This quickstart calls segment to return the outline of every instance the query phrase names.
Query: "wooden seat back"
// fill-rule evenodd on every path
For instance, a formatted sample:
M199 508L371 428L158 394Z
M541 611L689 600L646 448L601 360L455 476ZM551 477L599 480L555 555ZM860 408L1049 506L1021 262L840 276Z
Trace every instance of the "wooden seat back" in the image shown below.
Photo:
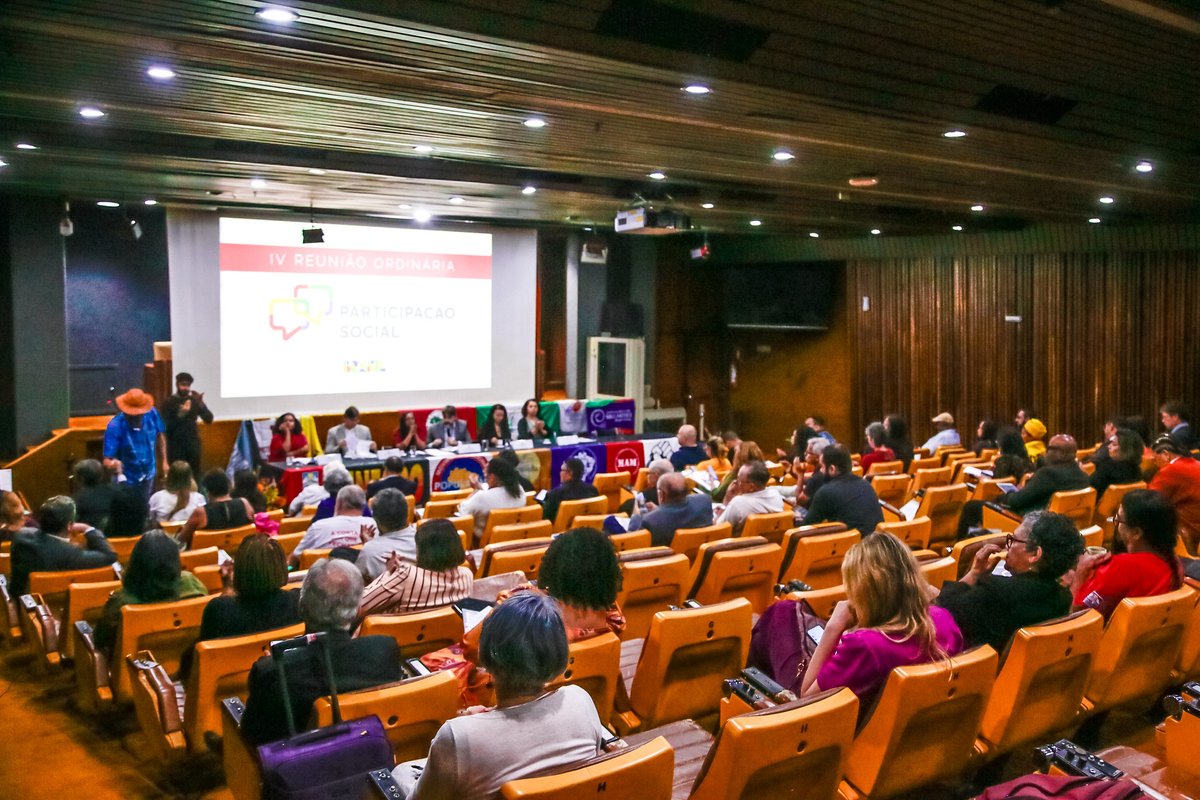
M638 551L627 551L618 555L622 576L622 585L616 601L626 620L626 627L621 635L622 639L644 638L647 634L652 617L658 612L683 603L689 585L690 566L686 557L667 548L652 548Z
M532 538L522 540L490 545L483 550L479 572L477 576L481 578L508 572L519 571L523 572L529 580L536 580L542 558L552 541L552 538Z
M677 529L673 537L670 545L673 550L686 556L690 562L694 562L700 546L704 543L732 537L732 525L728 523L720 523L703 527L695 528Z
M1052 495L1047 507L1047 512L1064 514L1072 519L1078 529L1082 529L1091 526L1096 504L1096 491L1092 486L1080 490L1056 492Z
M398 614L379 614L367 616L362 623L359 636L378 635L389 636L395 640L406 658L419 657L427 653L454 645L462 641L464 630L462 619L450 606L430 610Z
M127 700L131 688L128 671L125 667L125 655L143 650L150 650L155 653L157 661L172 675L177 674L182 653L196 642L204 608L215 594L177 601L125 606L121 608L121 620L113 653L113 701L119 703Z
M1003 549L1006 539L1006 534L985 534L957 541L952 548L949 557L955 562L955 579L963 577L971 568L975 555L980 548L988 544L995 544Z
M918 451L918 453L910 462L908 472L915 477L919 470L928 469L935 469L941 467L941 457L928 457L919 455L922 451Z
M536 512L534 521L504 525L498 525L492 529L490 540L487 544L497 544L531 538L539 538L550 537L553 531L553 526L550 521L541 519L541 506L532 506L531 509ZM482 547L486 547L485 543Z
M892 521L878 524L876 530L890 533L901 539L911 550L921 550L929 547L933 529L932 520L926 516L917 516L910 520Z
M460 499L447 499L445 500L431 500L425 504L422 518L423 520L446 518L450 518L456 516L459 508L463 501Z
M430 492L427 498L427 502L437 502L456 501L460 502L471 496L474 492L469 488L439 491L434 491Z
M778 581L785 584L793 580L799 580L817 590L838 585L842 582L841 565L848 550L861 540L861 534L855 529L822 534L804 534L804 528L798 528L788 532L784 548L793 554L791 561L782 566Z
M564 501L560 503L554 523L554 532L563 532L572 528L575 517L582 515L606 514L608 501L603 495L595 497Z
M311 518L306 516L298 516L285 518L279 522L279 535L281 536L299 533L303 534L311 524Z
M90 583L72 583L68 590L66 603L63 615L62 634L59 638L60 652L65 659L73 659L75 638L71 633L77 621L84 621L94 626L98 621L110 595L121 588L121 582L116 579Z
M564 674L548 685L547 689L569 684L576 685L588 692L595 705L601 722L607 726L612 715L618 682L621 678L620 670L621 640L610 632L570 643L567 668Z
M194 532L189 550L198 550L210 547L216 547L223 550L231 555L236 552L243 539L258 532L255 525L251 524L243 526L215 531L198 530Z
M219 548L215 546L198 549L194 548L180 553L181 567L183 570L192 571L201 566L208 565L217 565L219 558ZM234 555L231 551L230 555Z
M787 508L778 512L748 514L740 534L742 538L754 537L761 537L775 544L780 544L783 539L784 533L794 525L794 512Z
M1112 543L1115 527L1113 520L1125 496L1131 491L1147 488L1147 484L1141 481L1131 483L1110 485L1097 501L1094 518L1094 522L1099 525L1103 532L1102 544L1107 546Z
M614 472L612 473L599 473L594 476L592 484L600 494L606 498L607 504L606 513L616 513L621 504L622 490L631 484L632 478L629 472Z
M607 537L617 553L648 548L652 547L652 539L651 532L645 528L639 530L611 535Z
M889 475L894 475L903 472L903 461L899 460L873 462L867 469L865 473L865 477Z
M670 800L672 794L674 754L666 739L660 736L640 746L628 748L596 758L577 768L551 775L507 782L501 787L500 796L505 800L576 800L580 798L601 797L617 800L637 798L641 800Z
M743 537L707 543L701 546L690 576L691 584L688 597L704 604L718 603L738 596L748 599L756 612L761 613L771 603L782 557L782 548L759 537Z
M927 488L914 517L928 517L931 522L931 532L928 546L933 549L949 546L956 540L958 521L964 504L970 499L970 489L964 484L948 484Z
M910 494L913 477L906 473L900 472L895 474L878 475L872 479L871 483L879 499L897 507L901 506L907 501Z
M479 545L482 549L494 541L495 529L502 526L512 526L524 524L529 524L542 521L542 507L535 505L531 506L527 505L520 508L494 509L489 512L485 526L481 536Z
M949 467L922 468L915 471L912 489L914 493L920 490L949 485L953 474L953 468Z

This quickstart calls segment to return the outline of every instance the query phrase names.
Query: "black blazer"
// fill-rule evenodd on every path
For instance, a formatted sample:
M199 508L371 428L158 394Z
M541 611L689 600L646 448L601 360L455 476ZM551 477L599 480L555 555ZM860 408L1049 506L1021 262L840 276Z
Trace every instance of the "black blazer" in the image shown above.
M33 572L81 570L100 567L111 564L117 560L117 556L102 533L93 527L85 535L87 549L82 549L71 544L68 540L39 531L24 531L17 534L12 541L10 591L14 597L27 593L29 574Z
M390 636L374 635L351 639L348 632L330 632L327 641L339 694L370 688L402 680L400 647ZM251 668L248 683L249 691L240 729L247 742L255 746L287 737L288 732L278 672L271 656L263 656ZM308 728L313 704L318 698L329 695L323 659L317 647L313 647L288 657L286 672L290 703L298 733Z
M1010 577L983 574L974 587L955 581L944 584L936 603L951 613L963 634L968 647L988 644L1002 654L1012 636L1019 628L1040 623L1066 615L1071 610L1071 592L1053 579L1046 579L1031 571Z
M1196 441L1192 427L1189 423L1183 423L1178 428L1170 433L1173 439L1190 452L1196 445Z
M392 488L400 490L410 501L417 489L417 483L400 475L390 475L369 483L367 489L367 496L369 500L381 491L385 489Z

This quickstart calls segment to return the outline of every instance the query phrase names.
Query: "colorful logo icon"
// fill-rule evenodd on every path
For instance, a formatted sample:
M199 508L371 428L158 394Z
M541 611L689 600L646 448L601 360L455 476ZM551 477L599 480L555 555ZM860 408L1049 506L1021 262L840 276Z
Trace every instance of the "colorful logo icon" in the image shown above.
M269 327L280 332L283 340L287 341L299 332L319 323L333 311L333 298L332 287L325 285L295 285L292 298L273 298L269 304Z

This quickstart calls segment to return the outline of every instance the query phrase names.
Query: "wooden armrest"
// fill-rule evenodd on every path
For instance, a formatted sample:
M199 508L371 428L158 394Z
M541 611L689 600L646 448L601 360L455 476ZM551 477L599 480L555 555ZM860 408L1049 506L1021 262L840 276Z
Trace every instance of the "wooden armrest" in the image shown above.
M99 688L110 688L110 673L107 654L97 648L94 642L94 632L91 625L85 621L77 621L75 625L76 635L76 658L83 658L92 664L94 676L94 687Z

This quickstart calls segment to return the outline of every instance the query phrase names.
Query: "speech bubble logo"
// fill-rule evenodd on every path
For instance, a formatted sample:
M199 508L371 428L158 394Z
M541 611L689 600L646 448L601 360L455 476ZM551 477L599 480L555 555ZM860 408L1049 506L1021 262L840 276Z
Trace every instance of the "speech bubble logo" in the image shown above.
M283 340L287 341L299 332L309 327L308 301L291 298L277 298L271 300L269 306L269 328L281 332Z
M293 294L294 298L307 302L309 320L314 324L319 324L324 316L331 314L333 310L333 296L332 287L325 285L298 285L294 287Z

